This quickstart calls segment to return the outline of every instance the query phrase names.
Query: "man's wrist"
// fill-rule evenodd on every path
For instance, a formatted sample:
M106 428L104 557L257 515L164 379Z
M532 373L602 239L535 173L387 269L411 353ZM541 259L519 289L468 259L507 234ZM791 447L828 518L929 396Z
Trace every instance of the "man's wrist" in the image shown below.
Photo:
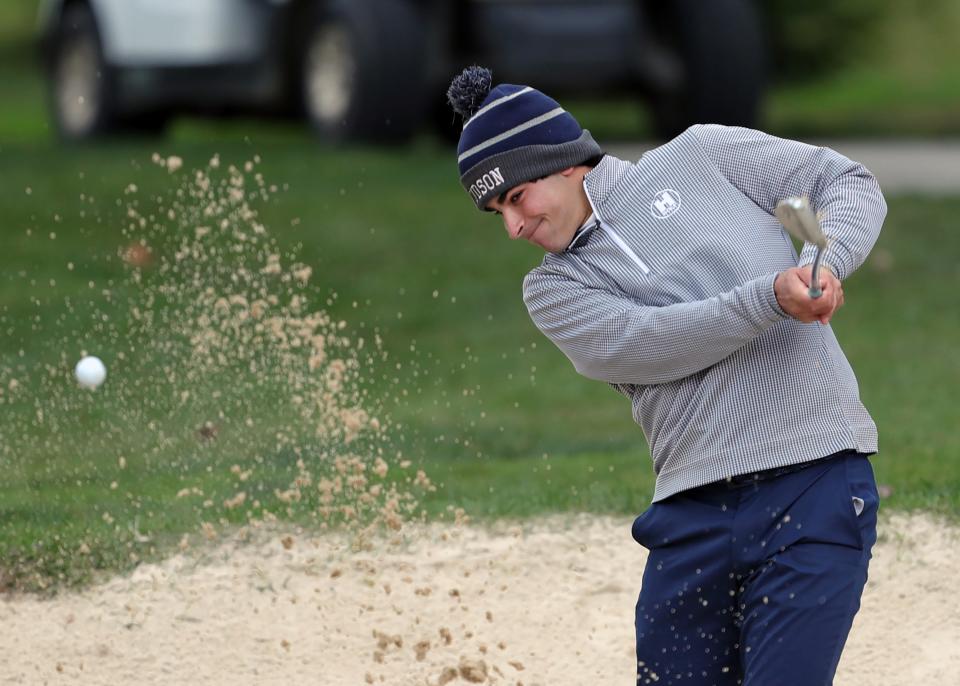
M781 276L783 276L784 272L779 272L774 275L770 290L773 296L769 301L771 308L778 316L785 318L790 316L784 308L780 298L777 285L780 281Z

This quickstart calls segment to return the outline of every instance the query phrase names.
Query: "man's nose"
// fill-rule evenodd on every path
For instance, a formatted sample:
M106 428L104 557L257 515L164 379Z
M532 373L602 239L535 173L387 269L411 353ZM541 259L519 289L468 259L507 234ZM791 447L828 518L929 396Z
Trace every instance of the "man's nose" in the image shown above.
M515 239L519 238L523 228L523 219L517 212L507 209L503 210L503 218L504 224L510 238Z

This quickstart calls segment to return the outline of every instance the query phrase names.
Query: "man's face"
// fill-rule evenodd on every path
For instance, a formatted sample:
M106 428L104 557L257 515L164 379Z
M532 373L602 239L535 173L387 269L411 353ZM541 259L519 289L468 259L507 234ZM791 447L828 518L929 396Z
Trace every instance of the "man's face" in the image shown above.
M510 238L526 240L550 252L563 252L588 215L588 205L582 185L582 174L576 174L576 168L572 167L542 179L521 184L489 202L486 207L502 216L505 228Z

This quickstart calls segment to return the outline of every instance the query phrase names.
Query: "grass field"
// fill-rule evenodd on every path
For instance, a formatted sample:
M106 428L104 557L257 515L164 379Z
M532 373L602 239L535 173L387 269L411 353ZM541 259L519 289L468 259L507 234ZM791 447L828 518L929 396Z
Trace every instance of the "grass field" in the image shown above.
M297 292L340 321L350 341L382 339L382 349L359 356L358 398L390 428L359 446L412 460L409 471L393 470L385 482L404 486L421 467L438 488L422 493L421 503L428 516L450 516L459 507L475 518L518 517L561 511L635 513L647 506L653 483L647 449L626 401L604 385L578 377L563 356L532 327L520 298L520 279L541 257L535 248L506 241L495 218L472 211L457 181L452 151L428 137L397 151L321 148L299 124L182 121L165 141L121 140L95 146L58 147L51 139L42 104L43 87L20 45L0 65L4 107L0 115L0 236L0 469L0 586L33 589L85 583L97 572L122 570L168 551L207 521L222 530L266 513L316 527L316 493L293 506L276 495L298 476L298 452L275 437L279 431L297 431L285 404L291 394L277 368L273 384L222 394L244 370L226 367L209 378L172 383L180 358L169 331L189 309L183 302L155 303L160 324L138 328L130 306L142 302L142 284L119 255L130 241L127 190L133 183L142 209L169 203L187 172L219 154L224 166L262 157L256 170L279 190L255 208L281 251L314 268L309 287ZM833 324L860 381L862 397L881 429L881 453L874 459L879 481L890 487L885 507L928 509L954 516L960 506L960 453L954 392L960 379L956 348L960 327L954 296L960 286L956 224L960 198L895 198L872 260L846 285L847 304ZM769 128L791 136L866 132L929 135L956 131L959 96L949 67L920 79L861 68L828 82L777 89L768 104ZM574 103L572 108L602 139L645 136L642 114L634 103ZM94 394L78 390L69 375L82 350L103 356L109 367L108 383ZM193 228L167 221L167 240L151 246L168 255ZM185 170L173 176L150 161L153 153L182 156ZM235 509L224 504L242 487L260 506ZM212 419L221 428L215 440L199 440L196 429ZM169 398L171 389L192 391L192 404L178 405ZM2 11L21 22L25 3L14 3ZM204 492L203 498L176 497L185 487ZM241 484L234 467L256 476ZM296 448L319 448L304 436ZM161 276L144 269L146 283ZM255 417L255 430L240 420Z
M393 428L380 447L405 454L440 487L423 495L423 507L435 517L461 506L473 517L525 516L552 511L639 512L653 491L648 453L625 401L605 386L577 377L563 356L531 326L519 296L519 279L540 257L534 248L505 240L494 218L471 211L456 183L448 150L428 144L391 155L360 149L303 153L304 141L204 140L187 131L176 141L159 145L160 153L182 155L186 169L218 152L226 165L260 154L262 176L282 189L258 210L284 250L300 249L300 260L313 266L312 301L346 323L350 336L382 335L383 353L365 375L366 400L389 417ZM246 516L221 504L239 487L230 466L260 466L250 492L279 516L308 523L317 516L309 500L288 512L272 495L290 481L291 460L258 431L225 431L212 448L190 439L209 414L177 415L156 399L166 361L150 347L116 361L125 344L97 322L105 316L123 330L125 299L136 291L118 251L125 243L123 190L134 182L141 198L161 197L177 186L174 177L149 162L158 144L130 141L96 148L7 145L0 152L5 232L0 299L4 385L15 370L37 380L27 393L7 395L2 431L4 480L0 488L0 552L10 583L80 582L96 568L117 569L163 551L206 521L232 526ZM860 380L862 396L881 429L882 452L875 460L879 481L893 488L885 506L955 513L960 505L960 471L953 390L960 378L955 348L960 328L952 296L960 285L955 255L960 247L953 225L960 199L892 198L886 227L871 261L847 284L848 302L834 326ZM80 393L68 376L82 349L103 355L112 369L107 385L96 394ZM266 394L245 399L242 411L271 423L277 398ZM200 487L210 505L173 497L184 487ZM142 414L130 415L129 405L144 406ZM117 468L118 455L126 456L126 469Z

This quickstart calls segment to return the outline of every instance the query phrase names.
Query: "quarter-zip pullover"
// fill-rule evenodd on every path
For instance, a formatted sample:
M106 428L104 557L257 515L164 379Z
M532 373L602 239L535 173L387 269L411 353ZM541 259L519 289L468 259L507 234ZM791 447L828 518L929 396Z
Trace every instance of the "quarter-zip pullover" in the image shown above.
M877 427L860 401L857 380L829 325L804 324L787 316L776 300L773 284L779 271L813 262L815 246L806 244L799 256L772 211L780 198L805 194L823 215L822 225L831 242L823 260L842 281L864 262L878 235L887 209L878 185L867 169L836 152L742 128L699 124L632 163L605 156L583 181L598 226L562 253L548 255L523 281L524 301L536 326L564 352L580 374L609 383L632 401L633 415L647 437L657 478L653 501L735 475L813 460L848 448L871 454L877 450Z

